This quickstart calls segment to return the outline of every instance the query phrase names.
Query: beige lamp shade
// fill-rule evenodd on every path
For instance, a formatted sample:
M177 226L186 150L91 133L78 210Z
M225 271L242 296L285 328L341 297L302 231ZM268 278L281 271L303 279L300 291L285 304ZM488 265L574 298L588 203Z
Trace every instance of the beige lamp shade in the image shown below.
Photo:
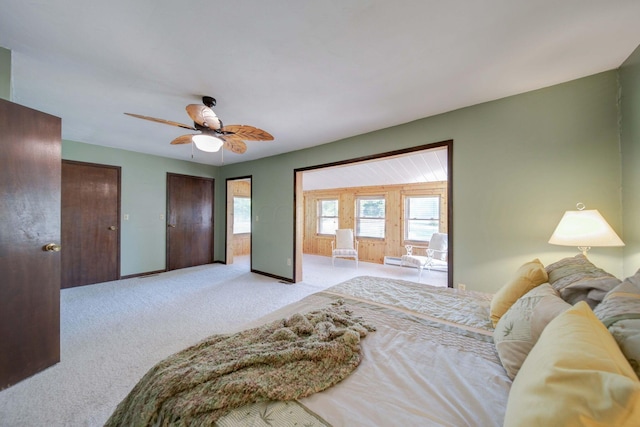
M575 211L566 211L564 215L553 233L549 241L550 244L567 246L576 246L585 253L591 247L601 247L624 246L624 243L598 211L599 210L577 210Z

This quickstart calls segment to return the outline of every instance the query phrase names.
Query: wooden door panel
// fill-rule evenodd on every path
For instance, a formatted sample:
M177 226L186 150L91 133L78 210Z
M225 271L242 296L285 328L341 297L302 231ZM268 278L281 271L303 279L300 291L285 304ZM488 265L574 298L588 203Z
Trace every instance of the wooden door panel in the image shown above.
M210 246L211 242L210 236L213 230L201 227L199 224L189 224L183 223L178 225L175 229L170 230L172 242L174 242L174 250L171 253L171 261L170 270L212 263ZM178 245L176 242L190 242L187 244L182 244Z
M60 253L43 251L43 247L49 243L60 244L60 169L61 147L61 119L0 99L0 146L2 150L0 157L0 271L2 277L0 281L0 390L7 387L60 361Z
M115 280L119 279L119 236L120 171L119 167L100 165L70 161L63 161L62 168L62 243L65 249L62 254L62 287L66 288Z
M171 270L210 263L213 261L213 179L173 174L167 174L167 269Z

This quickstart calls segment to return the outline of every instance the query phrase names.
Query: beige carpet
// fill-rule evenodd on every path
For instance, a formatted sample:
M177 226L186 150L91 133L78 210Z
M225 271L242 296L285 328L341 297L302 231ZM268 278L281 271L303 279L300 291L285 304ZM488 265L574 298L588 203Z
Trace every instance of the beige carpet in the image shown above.
M417 281L417 270L361 262L357 271L350 260L336 260L336 266L332 268L330 257L304 256L304 280L296 284L284 284L277 280L249 272L249 257L238 257L233 265L214 264L175 271L144 278L136 278L61 290L61 362L7 389L0 392L0 427L72 426L102 426L117 405L151 366L169 355L212 334L241 330L243 325L292 302L355 276L369 275ZM423 272L422 283L446 284L446 273Z

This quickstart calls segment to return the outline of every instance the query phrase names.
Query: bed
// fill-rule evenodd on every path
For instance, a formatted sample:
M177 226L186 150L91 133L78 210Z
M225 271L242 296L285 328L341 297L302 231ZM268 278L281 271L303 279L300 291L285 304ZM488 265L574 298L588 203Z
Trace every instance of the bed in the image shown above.
M302 405L334 426L383 425L411 425L500 425L503 419L510 382L499 360L493 344L491 323L488 319L490 295L422 285L410 282L365 276L356 278L309 297L295 305L270 315L270 319L282 317L292 310L306 310L341 299L376 327L375 331L362 340L362 364L339 385L299 400Z
M287 425L324 426L420 425L439 426L563 425L584 425L588 420L610 421L617 425L636 425L640 418L640 382L629 361L620 351L614 338L602 324L576 331L567 322L583 312L599 321L585 301L569 303L561 298L561 291L551 286L547 269L537 260L522 266L511 280L495 295L431 286L412 282L367 276L358 277L309 296L247 326L247 331L260 331L268 325L270 337L276 330L280 341L294 338L282 338L282 325L288 334L302 314L310 318L322 313L357 335L356 352L347 354L348 368L322 365L325 373L296 371L300 367L264 373L272 382L259 391L255 376L243 374L221 386L215 381L194 380L198 390L173 398L189 387L169 383L170 394L163 389L167 376L179 381L210 371L210 365L196 361L197 353L210 344L219 346L208 355L218 361L228 349L230 358L257 361L251 368L266 365L272 356L258 359L247 356L245 342L237 347L226 345L238 335L216 336L206 345L201 343L154 367L118 407L106 425L191 425L252 426ZM560 378L554 348L567 349L556 341L571 340L586 332L585 342L603 332L608 335L593 346L603 348L612 343L620 353L593 356L598 360L614 355L602 368L587 357L586 377L579 362L568 370L560 363ZM283 383L300 382L294 389L313 385L316 389L292 398L270 400L267 395ZM586 285L584 294L602 300L620 281L604 284L600 280L598 292ZM230 399L219 397L229 390L255 393L246 401L228 404ZM580 394L586 383L593 389L591 395ZM580 353L591 353L591 349L578 346ZM573 364L576 354L560 355L571 358ZM530 320L543 317L542 323ZM325 364L319 355L316 363ZM502 339L493 336L499 331ZM561 385L549 388L548 383Z

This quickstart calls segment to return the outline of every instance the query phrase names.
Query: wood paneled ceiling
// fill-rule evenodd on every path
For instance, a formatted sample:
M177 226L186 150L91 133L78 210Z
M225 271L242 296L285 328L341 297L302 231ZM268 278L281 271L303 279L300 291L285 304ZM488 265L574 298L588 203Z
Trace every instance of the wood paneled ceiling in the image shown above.
M303 187L304 191L340 188L430 182L447 180L447 148L439 148L362 162L307 171L303 172Z

